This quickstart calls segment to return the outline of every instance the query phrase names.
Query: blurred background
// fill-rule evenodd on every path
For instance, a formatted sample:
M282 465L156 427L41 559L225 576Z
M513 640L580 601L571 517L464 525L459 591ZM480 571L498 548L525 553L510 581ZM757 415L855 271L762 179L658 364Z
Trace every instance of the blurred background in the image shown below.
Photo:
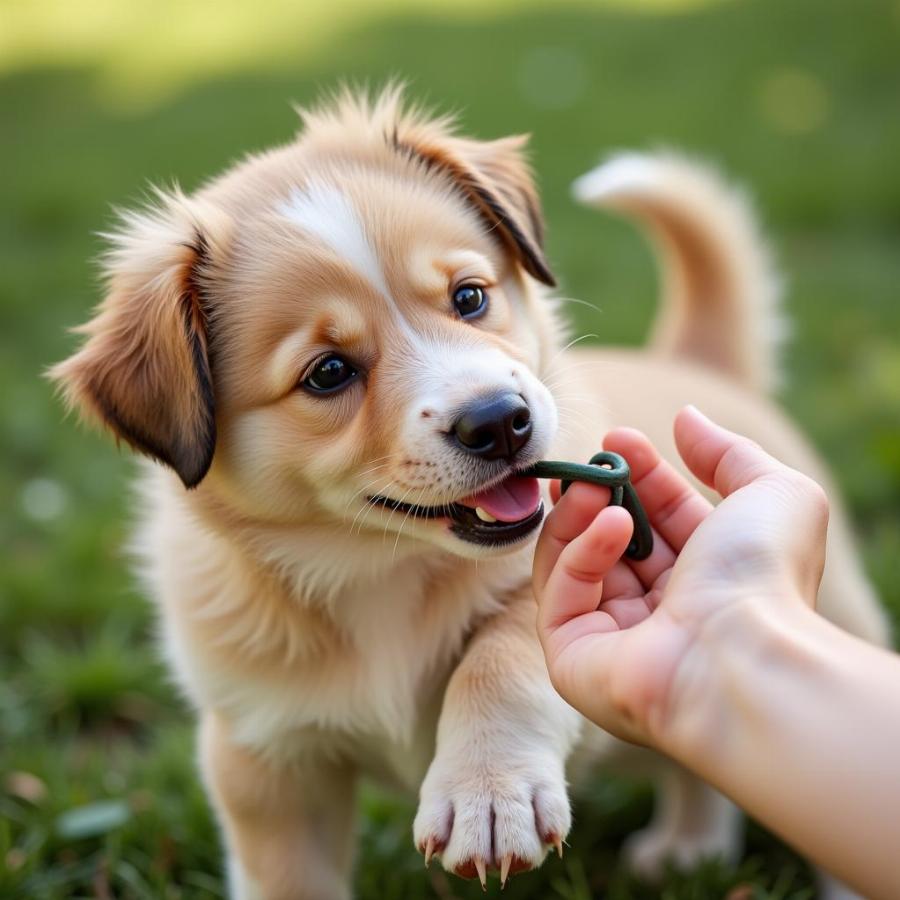
M40 372L75 346L65 329L83 321L99 296L95 259L113 207L141 202L150 183L179 181L188 191L247 152L290 139L298 124L290 102L308 102L343 79L378 85L394 75L409 80L413 97L460 114L465 130L485 138L529 130L549 227L549 252L567 296L586 299L601 311L573 305L575 333L598 333L604 342L639 343L651 317L658 286L649 248L627 224L573 206L567 185L613 148L675 146L713 160L752 191L781 263L794 332L781 399L829 461L844 491L870 574L897 623L900 618L900 8L899 0L762 0L758 2L461 0L137 2L117 0L0 0L0 484L0 898L215 898L223 893L217 834L194 772L190 718L155 658L152 613L133 583L122 548L129 530L129 455L67 420ZM506 887L509 898L800 898L814 895L805 863L751 824L746 857L736 872L712 863L691 874L671 874L664 889L638 885L617 864L617 847L651 812L647 786L603 777L577 806L570 852ZM382 900L481 896L480 888L423 868L411 842L412 802L367 789L363 798L357 896Z

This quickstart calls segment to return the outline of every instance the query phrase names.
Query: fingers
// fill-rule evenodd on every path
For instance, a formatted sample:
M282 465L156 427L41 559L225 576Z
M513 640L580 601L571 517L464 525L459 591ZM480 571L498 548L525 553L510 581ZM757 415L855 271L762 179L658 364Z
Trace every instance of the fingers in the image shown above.
M646 591L646 587L631 567L630 561L622 560L614 566L604 578L603 589L604 605L612 599L623 597L631 597L643 595Z
M564 502L560 502L549 515L544 525L536 548L534 560L534 584L536 592L542 590L560 554L567 545L587 529L599 511L608 505L610 497L610 489L588 484L575 484L567 493Z
M703 519L712 511L712 505L668 463L664 461L645 435L635 429L618 428L608 434L603 443L605 449L618 453L627 459L631 472L631 479L652 526L671 548L678 552ZM663 556L671 566L671 553L657 555L655 542L654 554L636 569L644 575L656 572L651 581L658 575Z
M628 566L637 577L645 590L649 589L663 573L669 570L674 564L677 557L677 551L673 549L656 529L652 527L653 541L653 549L650 555L642 560L627 560Z
M797 526L801 527L802 515L822 528L828 522L828 500L824 489L811 478L783 464L750 439L730 431L712 421L693 406L689 406L680 411L675 422L675 439L680 454L693 473L706 484L712 487L723 497L764 478L791 497L791 503L797 513Z
M690 469L702 482L716 490L721 496L725 497L765 475L772 474L788 474L793 472L748 438L732 432L713 422L693 406L687 406L676 416L674 432L678 451Z
M600 604L603 579L619 560L631 537L633 527L630 515L621 507L605 507L581 534L565 546L558 555L556 563L549 574L543 590L536 589L540 609L539 618L542 630L551 631L579 616L596 611Z
M550 480L549 488L550 494L554 505L560 502L561 494L561 482L556 479Z
M675 424L675 437L679 452L693 473L728 500L719 509L740 512L742 545L745 555L752 553L777 560L792 572L806 595L814 598L824 559L825 537L828 518L828 499L823 488L810 478L781 463L748 438L734 433L713 422L693 407L687 407L678 414ZM731 519L718 511L713 518L724 534L734 533Z

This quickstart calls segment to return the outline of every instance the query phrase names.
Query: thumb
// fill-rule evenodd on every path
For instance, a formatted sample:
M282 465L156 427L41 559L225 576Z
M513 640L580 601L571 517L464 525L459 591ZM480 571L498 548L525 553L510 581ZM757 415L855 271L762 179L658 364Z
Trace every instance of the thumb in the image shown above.
M693 474L725 498L742 491L741 496L724 505L740 516L742 539L748 547L754 542L771 545L770 550L782 558L812 562L810 582L817 584L816 569L820 575L828 516L828 500L825 491L817 482L780 462L751 440L728 430L709 419L691 405L679 412L675 422L675 438L678 451ZM732 520L714 514L712 525L721 529ZM746 496L741 489L753 488Z
M682 458L693 474L705 484L714 488L723 498L765 475L789 470L750 439L730 431L712 421L693 406L686 406L676 417L674 429L676 445Z
M827 506L824 490L813 480L777 460L749 438L730 431L714 422L693 406L686 406L676 417L674 430L676 445L682 458L692 473L706 485L715 489L723 498L752 483L764 478L783 481L786 487L791 486L811 504L822 502Z

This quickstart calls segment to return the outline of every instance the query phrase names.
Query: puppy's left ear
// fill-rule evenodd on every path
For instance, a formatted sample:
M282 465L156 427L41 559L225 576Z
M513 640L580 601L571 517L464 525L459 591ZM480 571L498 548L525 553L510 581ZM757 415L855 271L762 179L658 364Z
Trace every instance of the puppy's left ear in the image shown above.
M513 136L491 141L478 141L442 134L433 136L424 131L417 133L414 129L408 136L398 135L395 142L411 156L420 158L429 168L443 171L450 177L468 201L478 212L492 233L496 235L530 275L548 286L556 286L556 281L543 252L544 228L540 203L531 169L525 157L528 135Z

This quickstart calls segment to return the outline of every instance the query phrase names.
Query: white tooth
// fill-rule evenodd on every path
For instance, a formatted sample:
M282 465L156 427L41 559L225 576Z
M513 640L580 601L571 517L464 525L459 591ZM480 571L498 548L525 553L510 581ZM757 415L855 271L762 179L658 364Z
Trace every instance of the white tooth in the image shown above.
M484 522L489 523L494 523L498 520L480 507L476 507L475 511L478 518Z

